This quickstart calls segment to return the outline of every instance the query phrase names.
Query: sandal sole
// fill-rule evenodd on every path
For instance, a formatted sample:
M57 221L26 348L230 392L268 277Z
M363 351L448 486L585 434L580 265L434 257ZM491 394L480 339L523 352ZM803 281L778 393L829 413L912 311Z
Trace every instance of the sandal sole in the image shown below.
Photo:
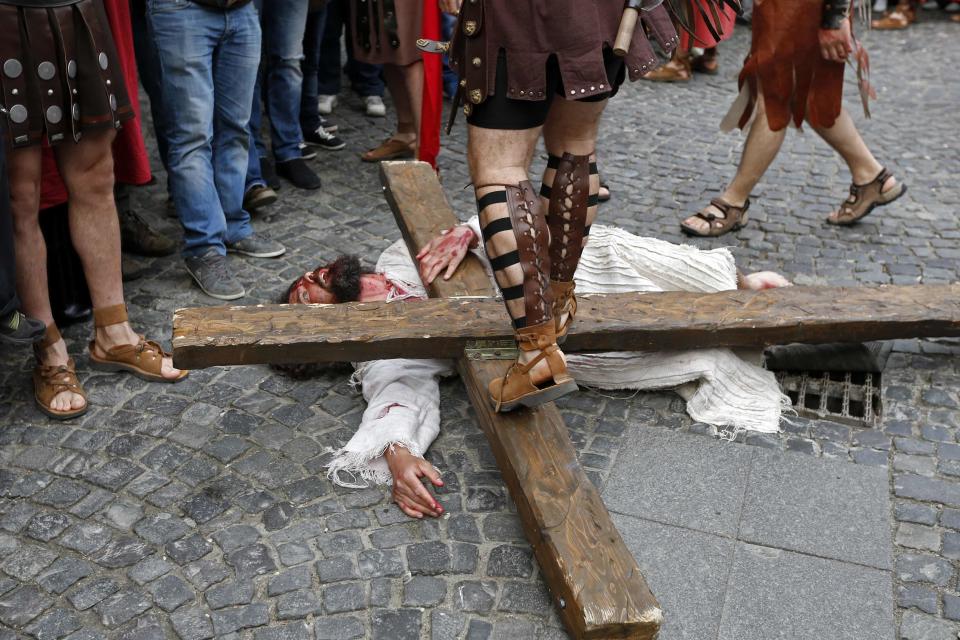
M504 403L500 405L499 413L503 413L510 412L520 407L534 408L543 404L550 402L565 395L576 391L579 389L575 381L572 380L568 382L552 386L546 389L520 397L508 403ZM491 396L491 401L496 412L496 402Z
M831 225L841 227L848 226L852 226L856 224L872 213L875 208L891 204L899 199L906 193L908 188L906 184L901 184L902 187L899 193L889 200L882 202L876 202L870 205L866 211L860 216L847 221L833 221L829 218L827 218L827 223Z
M39 399L35 395L35 402L37 409L51 419L60 420L68 420L79 417L87 413L89 409L89 405L85 399L85 406L77 411L59 412L54 410L42 404Z
M716 234L706 234L700 233L680 223L681 231L686 235L692 237L719 237L723 235L743 229L747 224L749 220L744 216L741 221L735 224L728 229Z
M102 360L97 358L91 353L89 353L89 363L91 368L101 371L108 372L125 372L130 373L141 379L151 382L176 383L186 378L189 372L184 370L180 376L171 380L160 375L148 373L132 365Z

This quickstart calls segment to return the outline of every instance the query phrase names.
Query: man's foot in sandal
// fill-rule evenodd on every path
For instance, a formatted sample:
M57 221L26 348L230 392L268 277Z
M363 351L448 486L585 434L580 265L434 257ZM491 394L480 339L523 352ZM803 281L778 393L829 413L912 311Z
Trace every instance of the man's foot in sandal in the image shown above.
M748 197L742 205L734 205L719 197L711 200L710 204L699 212L681 222L681 230L688 235L700 237L718 237L732 231L736 231L744 227L748 221L747 212L751 204Z
M906 193L907 189L906 185L898 181L885 167L874 179L865 184L859 184L852 183L850 187L850 196L843 202L838 210L828 215L827 222L834 225L847 226L854 224L872 212L874 208L892 203Z
M188 371L174 368L171 355L165 352L157 342L147 339L133 331L128 322L125 308L123 304L94 310L95 328L95 339L89 343L89 357L92 368L109 371L126 371L148 381L165 382L177 382L188 376Z
M49 326L43 337L35 346L35 354L37 362L33 375L35 401L41 412L54 419L64 420L82 416L88 409L87 399L76 375L75 363L68 355L66 345L55 326Z

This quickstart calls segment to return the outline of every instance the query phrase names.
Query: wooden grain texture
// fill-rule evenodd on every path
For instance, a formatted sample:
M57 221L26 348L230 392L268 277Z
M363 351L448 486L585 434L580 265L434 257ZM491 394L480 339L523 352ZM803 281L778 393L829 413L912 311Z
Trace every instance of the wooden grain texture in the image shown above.
M960 284L844 288L791 287L761 291L732 291L708 294L680 292L578 296L579 312L563 351L660 350L718 347L763 347L771 344L853 342L920 337L960 336ZM503 304L495 299L445 299L418 301L353 303L341 305L268 305L181 309L175 313L173 345L176 366L187 368L234 364L352 361L418 356L428 352L434 357L456 358L470 339L508 339L512 337ZM442 283L445 289L478 295L479 285L454 279ZM478 261L470 255L474 267L460 269L464 275L484 276Z
M574 639L625 638L643 640L654 639L663 616L635 561L614 526L600 496L579 465L560 413L552 403L537 408L504 415L492 413L486 393L487 381L501 374L508 363L493 361L472 361L460 356L458 366L483 429L495 455L560 616ZM422 229L442 230L456 222L429 165L422 163L381 163L381 176L391 208L413 254L434 235ZM451 280L435 282L430 294L439 297L455 295L492 295L491 287L480 261L471 256Z

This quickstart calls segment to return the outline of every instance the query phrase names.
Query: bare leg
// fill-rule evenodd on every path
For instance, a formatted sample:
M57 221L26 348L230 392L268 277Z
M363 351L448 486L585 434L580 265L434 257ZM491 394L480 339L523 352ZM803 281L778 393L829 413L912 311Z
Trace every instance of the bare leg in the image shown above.
M46 245L39 224L40 185L41 175L41 150L39 145L10 151L8 159L12 217L14 229L17 289L22 302L22 312L41 320L49 327L55 327L49 300ZM37 350L39 363L48 366L67 365L69 356L65 342L61 339L45 348ZM84 407L85 401L81 395L65 391L53 396L48 408L58 411L78 410Z
M397 129L394 138L406 142L416 142L419 135L423 80L423 62L417 62L404 67L394 65L384 65L383 71L385 81L392 97L397 115Z
M786 128L771 132L767 118L762 93L757 98L755 119L748 133L737 172L730 184L721 195L721 199L734 206L743 206L752 190L756 186L779 152L786 135ZM709 222L693 215L683 222L689 226L704 232L709 228ZM724 213L711 204L700 211L712 213L719 219L725 218Z
M86 133L79 143L73 144L66 143L56 147L58 165L69 193L69 209L71 238L83 265L94 308L98 309L124 303L121 277L119 224L113 193L114 185L113 162L111 143L115 135L114 131ZM102 357L111 347L138 343L139 337L127 322L95 329L95 348ZM163 358L162 375L170 380L179 375L170 358Z
M468 161L478 203L486 196L505 189L501 185L516 185L528 179L528 170L540 131L540 127L526 130L496 130L472 126L468 126ZM518 246L516 237L509 225L506 229L493 233L486 239L485 246L489 258L493 261L497 258L517 251ZM524 274L521 264L515 263L501 269L494 270L494 274L501 291L505 292L524 283ZM510 219L506 202L496 202L480 207L480 224L482 229L502 219ZM526 299L522 296L504 301L516 328L526 317ZM545 359L534 366L530 373L532 379L538 383L551 378L550 367ZM539 356L540 350L521 351L519 361L524 364Z
M818 135L843 157L850 170L853 183L861 185L868 183L877 178L883 168L873 155L864 142L847 110L842 108L840 114L832 127L828 128L814 128ZM886 192L895 187L896 179L892 176L883 183L882 192ZM832 212L831 217L836 218L837 212Z

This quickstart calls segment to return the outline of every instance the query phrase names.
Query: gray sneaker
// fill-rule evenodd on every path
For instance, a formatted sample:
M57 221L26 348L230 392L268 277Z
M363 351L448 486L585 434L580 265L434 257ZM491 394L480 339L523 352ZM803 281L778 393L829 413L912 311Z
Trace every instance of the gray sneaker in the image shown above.
M284 254L286 250L283 245L263 234L254 233L234 243L227 243L226 248L228 252L235 253L258 258L273 258L278 257Z
M225 256L221 256L215 249L211 248L199 256L189 256L185 258L185 264L188 272L207 295L222 300L231 300L243 297L246 293L243 285L232 275L227 267L227 260Z

